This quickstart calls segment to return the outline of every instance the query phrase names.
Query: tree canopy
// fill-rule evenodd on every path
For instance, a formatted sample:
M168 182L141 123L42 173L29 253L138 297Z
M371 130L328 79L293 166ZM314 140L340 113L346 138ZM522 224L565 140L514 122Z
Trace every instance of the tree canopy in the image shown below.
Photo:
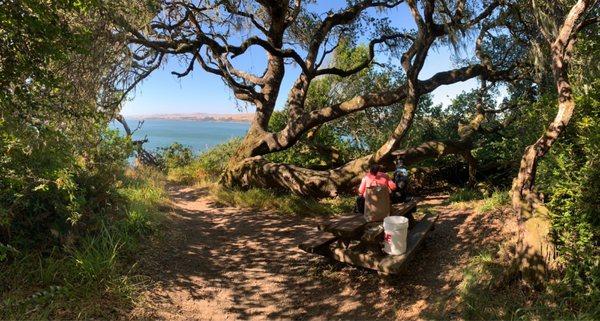
M239 100L253 105L256 109L255 119L226 175L225 183L244 186L264 185L277 186L302 194L333 195L354 185L358 174L371 163L390 164L394 154L401 154L410 159L416 151L423 157L433 157L448 153L458 153L469 159L469 135L485 130L481 123L490 119L506 119L515 104L492 105L493 100L479 102L479 112L472 115L474 119L464 119L471 126L462 126L462 135L457 142L415 142L413 146L402 145L411 128L421 100L438 87L477 78L482 86L482 97L487 95L484 91L502 86L534 86L535 81L530 77L538 64L533 44L539 35L527 3L498 1L349 1L344 8L323 13L315 11L310 2L296 1L194 1L165 3L146 31L124 24L123 28L130 33L130 41L136 50L148 50L158 55L171 55L187 61L187 68L172 73L183 78L199 67L204 71L221 77ZM319 171L282 164L266 162L262 156L288 149L309 133L333 121L339 124L353 120L351 115L362 111L375 116L361 122L379 130L377 118L395 123L385 139L368 142L379 146L370 148L368 154L326 171ZM470 53L454 69L440 71L425 80L419 77L429 51L442 46L465 49ZM274 130L268 126L281 90L282 79L287 69L298 67L301 71L287 95L285 125ZM236 58L249 53L250 48L263 50L264 54L264 70L259 74L236 67ZM408 12L413 19L412 28L399 29L391 24L384 14L393 9ZM384 64L376 59L383 56L389 59ZM250 169L260 169L253 175L246 175ZM363 132L361 139L366 143L369 135ZM400 146L416 149L399 151ZM258 176L274 178L267 182ZM291 175L298 180L282 179Z

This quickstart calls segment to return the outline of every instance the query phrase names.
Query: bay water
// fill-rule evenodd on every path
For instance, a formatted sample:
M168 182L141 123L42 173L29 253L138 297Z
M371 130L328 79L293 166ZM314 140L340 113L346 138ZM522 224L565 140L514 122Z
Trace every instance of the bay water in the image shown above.
M243 137L249 128L250 123L242 122L212 121L189 120L146 119L139 130L136 131L133 136L134 140L147 138L148 142L144 144L146 150L153 151L159 147L167 147L176 142L191 148L196 153L200 153L214 146L225 142L236 137ZM139 120L133 119L127 119L128 124L133 131L137 126ZM112 127L124 132L123 128L120 123L112 123Z

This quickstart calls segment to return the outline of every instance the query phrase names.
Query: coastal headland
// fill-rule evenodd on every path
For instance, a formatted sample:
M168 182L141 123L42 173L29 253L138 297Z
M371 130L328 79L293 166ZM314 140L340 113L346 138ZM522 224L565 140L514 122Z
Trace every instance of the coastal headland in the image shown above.
M250 122L254 116L254 113L246 113L224 114L195 113L194 113L175 113L171 114L160 114L138 115L131 115L127 117L129 118L139 120L154 120L158 119L165 120L185 120L208 121L219 121L242 122Z

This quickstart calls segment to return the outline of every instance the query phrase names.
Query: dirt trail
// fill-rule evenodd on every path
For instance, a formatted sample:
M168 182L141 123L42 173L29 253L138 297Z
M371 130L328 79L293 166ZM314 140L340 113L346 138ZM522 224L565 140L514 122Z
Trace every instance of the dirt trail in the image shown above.
M206 190L187 188L174 188L170 191L175 207L169 227L167 244L150 252L142 263L143 270L155 281L145 295L146 300L133 310L127 318L136 319L192 320L261 320L268 319L321 320L376 320L433 318L452 318L456 299L455 287L461 282L463 268L469 257L500 240L502 223L500 215L483 215L442 205L443 197L429 197L419 205L441 213L439 219L425 246L408 265L404 274L391 279L382 279L376 273L348 266L302 252L296 246L315 230L314 225L320 219L288 216L235 208L217 208L206 196Z

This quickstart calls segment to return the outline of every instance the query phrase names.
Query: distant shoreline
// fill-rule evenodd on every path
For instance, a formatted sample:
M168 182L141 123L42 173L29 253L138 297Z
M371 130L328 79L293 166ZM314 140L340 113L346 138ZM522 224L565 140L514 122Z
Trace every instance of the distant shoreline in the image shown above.
M200 113L196 114L165 114L143 115L129 115L124 117L128 119L141 120L160 120L203 121L226 122L238 122L247 123L251 122L254 116L254 113L232 114L207 114Z

